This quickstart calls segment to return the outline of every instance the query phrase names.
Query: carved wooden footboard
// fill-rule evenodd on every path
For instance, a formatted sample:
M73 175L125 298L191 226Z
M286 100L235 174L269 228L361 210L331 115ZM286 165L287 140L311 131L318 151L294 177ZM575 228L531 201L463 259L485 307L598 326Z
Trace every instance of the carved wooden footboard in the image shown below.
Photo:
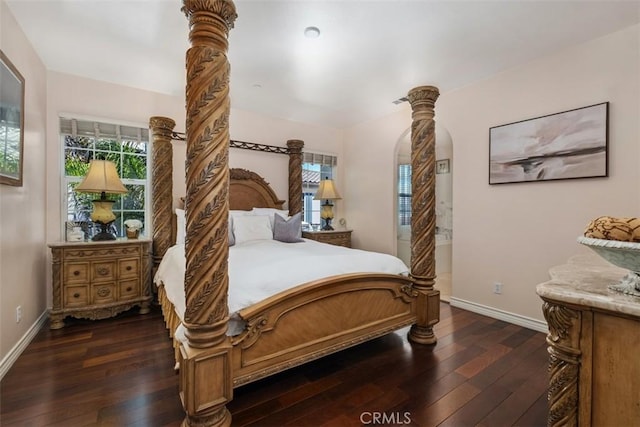
M234 386L241 385L385 334L415 322L417 293L412 289L409 278L385 274L348 274L308 283L281 293L239 312L240 316L247 321L247 331L233 338L232 365Z

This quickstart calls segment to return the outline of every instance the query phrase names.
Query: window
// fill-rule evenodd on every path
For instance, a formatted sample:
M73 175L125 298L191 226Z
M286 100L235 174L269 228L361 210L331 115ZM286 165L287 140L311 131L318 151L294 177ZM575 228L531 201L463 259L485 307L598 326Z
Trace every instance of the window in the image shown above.
M333 180L333 170L337 163L337 157L329 155L305 152L303 155L302 176L303 184L303 221L309 224L317 225L321 224L320 213L321 200L314 200L313 198L318 188L320 180L328 178Z
M63 144L64 168L63 188L65 192L64 217L67 221L89 221L92 208L91 200L98 195L78 193L74 191L88 170L89 162L94 159L112 160L116 165L121 180L129 192L121 195L108 195L109 199L115 201L113 211L116 216L114 224L116 236L124 236L124 221L128 219L138 219L147 225L149 218L147 214L150 194L150 182L148 161L149 145L149 129L136 127L90 121L60 118L60 133Z
M411 226L411 205L412 201L411 174L411 164L399 164L398 169L398 226Z

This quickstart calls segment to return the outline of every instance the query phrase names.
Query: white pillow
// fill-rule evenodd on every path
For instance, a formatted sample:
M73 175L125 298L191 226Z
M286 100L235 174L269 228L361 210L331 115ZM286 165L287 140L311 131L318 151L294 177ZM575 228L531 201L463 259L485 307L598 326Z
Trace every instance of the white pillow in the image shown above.
M176 208L178 209L175 210L177 219L176 224L176 244L185 244L186 227L185 210Z
M263 215L248 215L246 216L238 216L233 218L233 228L236 244L252 240L273 240L273 232L272 230L269 216Z
M272 208L253 208L251 212L254 215L265 215L269 216L271 229L273 230L274 226L275 217L273 215L278 214L286 220L290 218L288 210L283 210Z
M233 217L249 215L253 215L253 212L248 210L229 210L229 214Z

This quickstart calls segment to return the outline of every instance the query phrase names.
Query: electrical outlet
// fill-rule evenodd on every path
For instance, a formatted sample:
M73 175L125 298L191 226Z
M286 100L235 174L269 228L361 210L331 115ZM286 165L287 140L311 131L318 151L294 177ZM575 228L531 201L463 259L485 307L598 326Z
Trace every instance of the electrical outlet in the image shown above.
M20 323L21 322L22 314L22 310L21 306L17 306L16 309L16 323Z
M502 287L503 287L502 283L498 282L494 282L494 291L492 291L496 294L501 294L502 292Z

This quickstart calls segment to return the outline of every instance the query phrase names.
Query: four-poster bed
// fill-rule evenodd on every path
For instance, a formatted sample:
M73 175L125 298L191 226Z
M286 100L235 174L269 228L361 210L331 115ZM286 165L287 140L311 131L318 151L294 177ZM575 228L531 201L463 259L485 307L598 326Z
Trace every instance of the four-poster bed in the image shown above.
M412 139L412 258L410 276L383 274L351 274L335 276L302 284L241 310L238 315L248 323L245 331L234 337L227 336L229 279L227 270L229 210L262 207L280 208L282 203L264 181L250 172L230 171L228 166L229 136L229 65L226 57L228 34L236 18L235 7L230 0L184 0L183 10L189 19L191 47L187 53L186 185L185 207L186 225L184 289L186 304L182 321L185 331L183 340L179 342L180 394L186 413L184 425L230 425L231 417L225 405L231 400L235 387L410 325L409 340L422 344L435 344L432 326L439 321L439 292L434 290L435 208L435 141L433 111L439 90L430 86L417 87L407 94L413 110ZM154 258L156 267L172 243L172 222L173 214L171 141L175 124L170 118L154 117L149 120L153 138L153 216ZM297 214L302 208L302 141L289 140L285 150L289 157L289 215ZM167 301L160 285L159 293L170 328L180 322Z

